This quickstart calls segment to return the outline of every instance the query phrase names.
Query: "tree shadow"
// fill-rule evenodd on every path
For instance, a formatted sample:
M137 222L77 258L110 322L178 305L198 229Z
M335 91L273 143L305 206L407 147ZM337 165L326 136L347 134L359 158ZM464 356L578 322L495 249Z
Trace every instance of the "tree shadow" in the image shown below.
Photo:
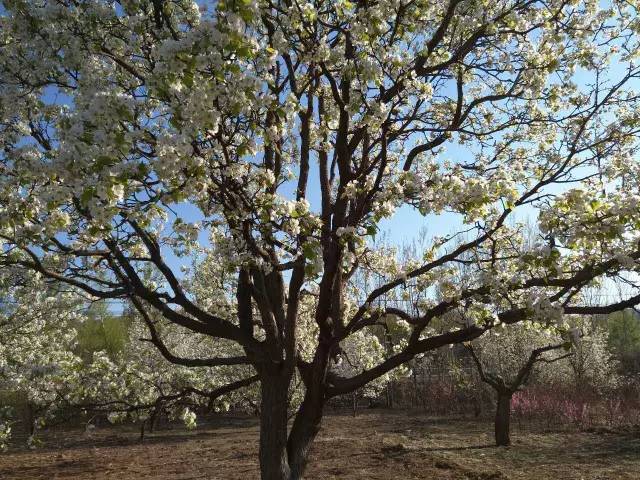
M140 432L139 427L131 424L123 425L111 425L98 428L91 435L86 435L84 430L77 428L55 428L51 430L43 430L39 432L39 437L43 443L38 449L39 452L56 452L68 449L82 450L97 448L111 448L178 443L193 440L205 441L209 439L229 437L236 438L239 431L246 431L248 435L259 425L254 417L215 417L203 419L196 430L189 431L180 423L169 423L158 428L154 431L145 433L144 440L140 442ZM12 453L19 455L34 453L26 445L27 435L20 433L12 438L11 446Z
M476 450L481 449L496 448L500 448L493 444L486 444L484 445L461 446L459 447L434 447L422 448L419 450L430 452L457 451Z

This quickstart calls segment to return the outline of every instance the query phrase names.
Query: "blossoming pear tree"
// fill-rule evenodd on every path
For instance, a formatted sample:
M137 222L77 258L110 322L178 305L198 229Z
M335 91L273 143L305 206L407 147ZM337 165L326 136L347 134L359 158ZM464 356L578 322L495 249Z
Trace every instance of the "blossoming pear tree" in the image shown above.
M86 300L71 289L62 290L46 282L40 274L8 267L0 272L0 393L14 400L14 405L3 405L0 411L0 450L5 449L15 422L22 416L28 432L29 446L36 446L39 441L36 436L38 428L54 420L56 416L82 410L92 414L103 412L111 421L134 420L140 424L142 435L146 424L153 425L153 421L161 412L173 418L181 418L188 427L196 427L194 409L226 410L232 405L239 409L247 402L233 393L253 384L257 379L248 366L192 367L170 364L154 345L144 321L136 318L126 332L128 340L121 351L108 353L104 351L84 352L77 332L88 322L98 322L101 318L89 318L86 313ZM153 333L162 328L164 343L176 351L209 355L214 348L217 353L228 353L221 350L224 346L211 340L203 342L180 333L174 324L153 321Z
M557 0L327 1L230 0L198 3L188 0L4 0L0 21L0 226L2 263L34 270L44 277L81 289L93 298L130 300L142 315L161 316L197 337L236 344L241 355L202 357L173 352L158 333L154 343L173 362L188 366L250 365L259 376L261 402L260 467L263 480L301 479L328 399L360 388L431 349L477 338L494 325L615 311L640 302L637 290L619 301L586 302L580 292L606 280L633 282L638 269L640 213L638 145L638 18L635 1ZM438 232L417 263L381 276L379 284L354 298L352 282L376 254L371 238L399 208L449 222L450 230ZM405 321L411 330L399 348L386 352L380 361L352 372L338 372L333 368L346 340L374 328L390 314ZM210 248L234 284L217 302L202 302L176 267L176 258L192 256L201 247ZM316 296L313 314L316 335L306 357L300 354L301 303L307 291ZM525 252L512 248L524 216L537 216L541 233L539 244ZM409 309L387 301L408 283L423 286L423 301ZM432 332L430 322L461 306L473 313L447 331ZM288 390L296 375L303 379L304 397L290 427L288 423ZM476 272L469 282L457 282L456 264L471 261Z
M556 332L542 331L523 323L505 330L502 334L490 335L494 332L489 332L473 342L467 342L465 346L476 366L481 380L490 386L496 393L496 408L494 428L496 446L506 446L510 444L510 424L511 406L513 394L526 386L534 369L546 364L563 360L571 355L572 342Z
M154 345L143 322L134 321L129 332L129 338L122 351L112 358L103 351L94 352L91 359L78 373L75 388L65 401L69 407L85 410L89 413L105 413L110 422L132 421L140 425L142 441L147 425L153 429L160 415L182 420L189 429L197 426L196 410L225 411L233 404L237 409L247 402L233 393L255 383L258 377L247 371L249 366L193 367L170 364ZM192 354L209 355L213 349L210 341L194 343L194 339L181 334L174 325L156 322L152 328L157 329L162 326L163 345L170 347L174 353L188 352Z
M604 396L613 397L612 392L624 385L625 380L620 371L621 367L619 360L612 351L609 344L609 336L602 325L586 323L582 328L583 335L573 349L573 353L566 362L561 363L561 368L556 372L559 377L563 377L573 383L578 391L591 390Z
M77 295L55 289L45 283L40 275L34 275L13 269L5 269L0 272L0 391L5 395L13 395L24 407L23 417L28 435L28 444L35 446L37 429L49 421L59 410L65 399L76 387L82 360L74 352L76 337L75 325L81 317ZM0 450L4 449L10 437L12 425L21 412L14 411L17 405L2 405L0 412Z

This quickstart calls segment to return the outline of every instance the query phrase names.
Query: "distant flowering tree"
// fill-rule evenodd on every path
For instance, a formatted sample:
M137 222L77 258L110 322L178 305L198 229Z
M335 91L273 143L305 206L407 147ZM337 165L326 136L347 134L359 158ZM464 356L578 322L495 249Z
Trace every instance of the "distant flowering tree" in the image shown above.
M583 328L583 335L581 339L575 346L574 353L567 361L562 363L557 375L572 381L577 389L590 389L601 394L608 395L623 384L623 379L619 372L620 365L613 352L609 349L607 333L602 326L586 324Z
M525 328L520 325L511 327L498 338L490 332L476 341L464 344L477 368L481 380L487 384L495 391L496 399L496 409L494 427L496 446L506 446L510 444L510 422L512 398L515 393L526 386L535 368L545 364L557 362L571 356L572 352L566 353L574 347L570 339L564 339L556 333L542 333L537 329Z
M205 367L175 365L168 362L154 345L143 322L138 320L133 322L129 334L129 339L122 350L112 357L103 351L94 352L91 358L77 374L74 387L65 399L67 407L84 410L90 413L105 413L110 422L132 421L140 426L142 440L148 425L152 430L161 414L170 418L182 420L188 428L195 428L197 424L195 410L226 411L233 405L239 407L246 404L243 399L232 396L235 392L256 383L258 377L246 371L250 366ZM159 321L151 328L162 329L165 347L170 346L175 353L188 352L205 356L214 352L212 342L193 343L194 338L182 336L173 324L163 325ZM218 346L217 353L221 353Z
M105 413L114 422L126 419L140 422L142 429L161 413L181 419L189 426L195 426L195 415L191 408L226 410L234 403L236 407L243 404L242 400L232 396L235 391L255 383L257 379L240 366L191 368L168 363L155 346L143 321L137 318L132 322L124 348L118 352L95 351L87 357L82 353L77 332L89 322L99 322L100 318L89 317L86 313L86 300L75 292L57 290L55 285L45 282L40 274L10 268L0 271L0 391L14 400L15 405L3 405L0 411L0 450L6 448L13 429L12 425L23 415L29 435L29 445L34 446L38 443L37 430L60 414L82 410ZM175 325L154 323L154 328L162 328L166 343L178 352L185 351L205 354L213 348L213 341L192 344L194 338L181 336Z
M606 278L632 280L639 269L640 167L637 157L640 108L636 91L639 21L635 3L561 0L335 1L289 2L232 0L201 5L189 0L40 0L6 0L0 23L0 227L2 264L28 268L98 299L130 300L143 317L162 316L194 337L236 346L240 354L199 357L200 351L175 353L149 323L149 335L163 356L183 366L249 366L259 376L261 405L260 466L263 479L301 479L328 399L357 390L427 351L450 344L472 340L497 325L544 319L561 324L568 315L608 313L640 303L640 293L611 303L585 301L580 292ZM445 213L455 231L429 241L417 261L400 263L367 240L376 235L381 221L405 205L432 219ZM334 369L349 338L375 338L372 332L388 314L406 321L410 332L400 345L348 372ZM211 280L218 300L202 300L187 277L173 269L173 259L201 254L203 248L231 278L224 286ZM523 226L513 219L537 211L540 241L531 248L518 240ZM430 329L431 321L461 307L467 310L466 320L441 333ZM304 296L313 295L313 338L302 356L300 340L310 329L299 314ZM287 424L289 390L295 377L303 380L304 394L290 429ZM419 303L404 309L400 292L409 283L424 292ZM354 280L366 271L378 280L367 289ZM456 270L464 262L474 273L460 283ZM367 346L358 356L378 351Z
M0 389L6 395L12 393L23 405L26 410L24 418L31 443L35 442L36 431L54 415L76 384L78 372L83 362L74 352L76 337L75 325L82 316L79 308L79 297L69 292L58 291L45 283L39 274L34 275L14 269L5 269L0 272ZM7 444L18 412L11 410L16 406L2 405L0 412L0 450Z

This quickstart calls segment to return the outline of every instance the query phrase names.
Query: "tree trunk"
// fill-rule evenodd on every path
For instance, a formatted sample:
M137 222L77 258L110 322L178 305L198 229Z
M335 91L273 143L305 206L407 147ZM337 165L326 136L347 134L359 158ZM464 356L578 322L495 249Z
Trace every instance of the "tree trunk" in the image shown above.
M482 411L482 401L478 394L473 396L474 410L474 417L477 418L481 415Z
M498 392L498 396L495 420L495 440L497 446L506 446L510 445L510 438L509 434L510 430L510 418L512 394L511 392Z
M161 414L161 407L162 403L157 401L156 405L152 411L149 421L149 431L150 433L154 433L157 427L158 422L160 414Z
M263 375L261 382L260 434L259 449L259 455L261 475L261 480L290 480L290 471L287 455L287 422L289 377L285 375Z
M144 441L145 433L145 428L146 420L142 420L140 425L140 429L139 442L143 442Z
M308 397L306 397L298 413L295 418L289 437L287 448L288 448L288 459L291 470L289 480L302 480L308 461L311 447L320 429L323 407L321 400L315 401Z
M324 347L320 347L316 353L313 364L313 369L305 384L306 390L304 399L296 416L289 435L288 444L288 458L291 469L290 480L302 480L308 461L311 447L320 429L325 399L324 390L324 379L326 374L329 356L329 351Z
M36 418L33 407L31 403L26 403L26 422L27 432L29 436L33 436L35 433L36 422Z
M355 390L352 394L352 416L355 418L357 415L357 395Z

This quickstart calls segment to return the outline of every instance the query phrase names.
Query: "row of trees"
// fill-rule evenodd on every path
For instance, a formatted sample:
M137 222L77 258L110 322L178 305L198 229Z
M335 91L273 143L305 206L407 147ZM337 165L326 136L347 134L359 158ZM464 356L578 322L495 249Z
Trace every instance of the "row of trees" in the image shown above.
M0 265L33 271L62 288L76 288L90 299L128 302L142 318L152 344L171 362L189 368L247 366L246 382L256 377L260 392L260 467L263 480L302 479L327 401L377 382L420 355L447 345L472 341L497 326L528 322L567 331L571 316L612 313L640 303L636 282L640 256L640 163L637 159L640 124L637 85L640 22L636 2L551 0L410 0L352 1L232 0L199 4L191 0L6 0L0 18ZM415 259L403 263L371 243L383 220L409 210L442 228ZM389 314L405 321L405 339L388 351L378 347L376 332ZM630 285L629 295L592 302L584 291L611 283ZM208 260L213 274L182 275L175 257ZM537 215L537 242L523 242L523 216ZM397 301L407 283L422 293L419 302L406 309ZM452 312L461 313L446 331L434 331L432 323ZM289 393L300 380L300 405L289 402ZM166 337L174 327L183 338L178 344ZM349 368L352 350L363 356Z
M4 287L1 291L0 328L0 391L5 405L3 423L4 441L8 440L11 424L19 420L25 425L30 445L36 441L36 430L47 423L68 420L72 414L84 412L86 421L91 422L92 415L102 414L114 422L123 420L134 421L143 427L161 412L174 418L180 416L193 427L194 416L190 409L206 407L210 410L226 409L231 398L226 394L255 382L255 378L245 381L241 370L198 368L175 366L165 360L150 343L139 341L149 335L142 323L129 315L118 316L108 315L103 308L87 308L87 300L72 292L64 292L47 284L37 276L22 276L18 284L6 284L16 280L16 272L3 272ZM195 348L174 332L166 331L166 335L178 348ZM198 345L199 350L206 350L207 345ZM243 379L239 384L233 384L237 378Z
M180 419L190 428L196 427L196 414L229 410L259 413L260 398L256 376L244 365L217 367L172 365L154 345L144 320L132 310L114 314L100 303L87 306L86 299L74 292L61 292L38 276L5 271L2 280L1 293L0 388L5 406L2 417L3 447L7 446L12 424L24 423L30 445L37 445L36 430L46 424L65 421L75 412L80 412L90 427L98 415L114 423L124 421L139 424L143 438L146 427L154 427L159 418ZM478 339L464 344L464 349L446 357L444 365L450 387L464 387L479 403L482 390L479 380L490 386L496 400L495 433L497 445L508 445L510 410L514 394L530 386L561 388L572 385L573 391L588 388L605 395L615 394L625 385L638 391L638 373L626 359L640 353L640 339L628 334L640 329L640 322L633 312L627 311L609 318L584 320L576 324L571 337L564 332L527 323L489 332ZM341 363L335 366L336 372L357 372L366 368L365 361L376 362L406 341L408 331L403 320L390 315L383 322L374 337L345 344ZM405 369L372 383L356 394L378 402L386 388L416 380L422 363L438 364L435 358L422 357L415 360ZM170 324L154 322L152 332L162 331L164 352L200 351L210 355L212 344L189 345L189 338ZM289 392L288 401L294 410L305 394L301 382L296 382ZM438 401L432 390L418 393L424 403ZM441 320L440 329L446 329L450 318ZM464 368L465 363L474 367L475 374ZM620 336L621 324L630 326ZM458 407L469 408L463 401Z
M46 281L40 275L13 269L4 269L0 286L0 396L4 405L0 420L3 437L2 448L6 448L13 424L21 423L28 434L28 443L35 446L37 429L47 424L66 421L75 414L80 413L90 427L96 416L105 417L111 422L132 422L140 425L142 438L146 427L154 427L158 418L182 419L189 428L196 427L196 413L233 410L256 413L260 411L260 396L256 386L258 378L249 365L235 364L211 367L198 360L184 358L197 352L203 357L216 354L234 355L233 345L215 345L205 339L193 344L194 339L170 323L139 315L131 305L116 314L103 303L89 303L78 291L64 291ZM345 364L335 366L337 371L352 372L364 368L363 362L378 362L385 352L382 336L373 340L364 337L344 345ZM289 391L288 402L293 409L300 404L303 395L302 382L298 380ZM374 396L392 376L386 377L367 386L367 395ZM307 342L312 341L314 330L310 328ZM181 357L179 366L170 361Z

